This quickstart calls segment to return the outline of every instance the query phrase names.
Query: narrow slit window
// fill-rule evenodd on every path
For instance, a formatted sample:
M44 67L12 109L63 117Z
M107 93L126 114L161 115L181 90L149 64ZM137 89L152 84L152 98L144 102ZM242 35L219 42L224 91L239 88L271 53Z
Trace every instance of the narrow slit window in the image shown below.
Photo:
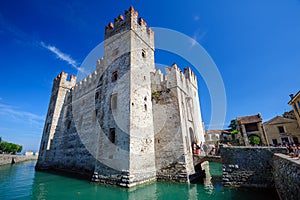
M42 146L42 150L46 149L45 148L45 141L44 141Z
M98 90L95 94L95 99L96 101L99 97L99 93Z
M145 58L146 58L146 54L145 50L142 50L142 57Z
M49 126L50 124L48 122L46 128L45 132L48 132Z
M115 128L110 128L109 136L109 140L113 143L115 143Z
M80 131L83 121L83 116L81 116L78 123L78 128Z
M95 123L97 119L98 111L98 109L95 109L94 112L93 117L92 121L93 119L93 123Z
M111 97L111 109L115 109L113 110L117 109L117 94L112 94Z
M68 121L67 128L69 130L71 126L71 121Z

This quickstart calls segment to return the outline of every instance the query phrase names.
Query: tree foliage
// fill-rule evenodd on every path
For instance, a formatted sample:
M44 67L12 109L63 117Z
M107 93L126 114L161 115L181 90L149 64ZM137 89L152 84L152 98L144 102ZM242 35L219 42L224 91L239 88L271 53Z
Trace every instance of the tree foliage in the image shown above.
M230 125L228 126L231 130L231 135L234 135L238 133L238 124L236 120L231 120Z
M251 135L249 138L249 143L253 145L259 145L261 141L260 142L260 137L259 137L255 135Z
M20 145L8 142L2 141L2 139L0 136L0 150L7 153L11 153L15 154L17 152L21 152L23 147Z

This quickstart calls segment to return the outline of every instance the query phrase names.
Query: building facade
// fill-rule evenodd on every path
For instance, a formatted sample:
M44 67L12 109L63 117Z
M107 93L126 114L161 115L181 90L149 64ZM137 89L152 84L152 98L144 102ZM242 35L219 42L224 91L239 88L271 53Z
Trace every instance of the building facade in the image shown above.
M230 139L231 141L231 137L230 132L229 132L225 130L206 130L205 135L205 144L211 145L215 145L219 142L223 142L225 139L226 141ZM225 135L226 133L226 137Z
M300 129L296 119L287 118L285 117L277 116L272 119L268 121L263 124L266 135L268 139L270 145L276 146L281 145L295 143L295 144L299 144L300 136Z
M299 127L300 125L300 91L295 95L291 94L290 97L290 101L288 103L291 107L292 105L293 110L297 120Z
M159 179L183 182L190 182L190 176L195 173L193 164L192 145L193 141L204 142L204 130L200 110L198 93L197 78L191 69L187 68L182 72L176 64L166 68L166 75L155 68L154 59L154 34L142 18L138 18L138 14L132 6L125 13L125 18L121 14L105 27L104 57L96 61L96 70L76 84L76 77L71 75L68 80L68 74L63 72L54 79L51 97L44 127L36 169L50 169L59 170L86 175L96 182L115 184L120 186L129 187L149 181Z

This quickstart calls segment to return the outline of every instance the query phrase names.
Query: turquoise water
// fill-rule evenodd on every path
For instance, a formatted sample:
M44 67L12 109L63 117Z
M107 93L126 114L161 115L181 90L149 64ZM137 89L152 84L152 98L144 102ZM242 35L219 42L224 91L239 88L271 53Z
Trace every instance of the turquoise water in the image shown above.
M224 200L229 199L254 200L277 199L275 192L265 191L260 191L223 187L219 184L180 184L164 182L156 182L133 188L134 189L127 189L111 186L100 185L91 183L85 180L76 179L65 176L57 175L41 172L34 171L35 161L30 161L12 165L0 166L0 199L45 199L49 200L53 199L57 200L62 199L107 199L112 200L116 199L145 200L159 199L163 200L190 199L199 199L203 200L210 199L217 199ZM210 163L210 173L214 176L220 176L222 168L220 164L214 163Z

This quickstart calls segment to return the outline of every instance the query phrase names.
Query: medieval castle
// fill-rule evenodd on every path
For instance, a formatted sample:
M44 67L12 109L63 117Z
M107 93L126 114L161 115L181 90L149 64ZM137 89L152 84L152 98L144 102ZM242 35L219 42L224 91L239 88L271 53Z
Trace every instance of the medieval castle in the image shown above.
M40 170L44 169L65 171L88 176L92 181L129 187L156 179L189 182L191 176L195 173L192 150L192 143L204 141L204 130L200 110L197 81L195 74L188 67L182 72L176 64L166 68L165 76L160 70L155 70L154 53L154 33L142 18L138 18L138 14L132 6L125 13L125 18L121 14L105 27L104 57L97 61L95 71L81 81L76 83L76 77L63 72L54 79L51 97L44 127L36 169Z

